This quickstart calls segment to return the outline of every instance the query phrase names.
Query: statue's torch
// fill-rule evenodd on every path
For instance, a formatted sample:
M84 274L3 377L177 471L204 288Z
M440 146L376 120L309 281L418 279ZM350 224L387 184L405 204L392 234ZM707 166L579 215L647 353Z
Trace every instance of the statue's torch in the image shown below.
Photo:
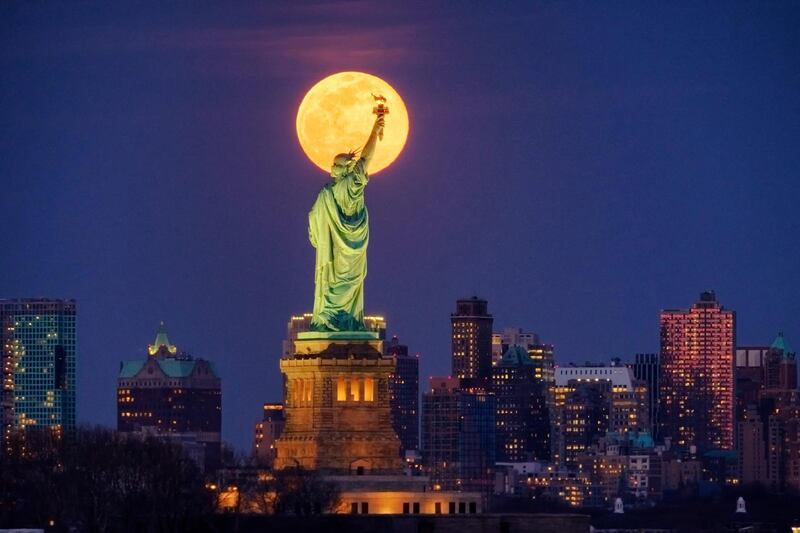
M373 97L377 105L373 109L373 113L380 117L385 115L389 113L389 108L385 104L387 99L382 95L378 95L372 94ZM379 136L379 140L383 140L383 131L380 131Z

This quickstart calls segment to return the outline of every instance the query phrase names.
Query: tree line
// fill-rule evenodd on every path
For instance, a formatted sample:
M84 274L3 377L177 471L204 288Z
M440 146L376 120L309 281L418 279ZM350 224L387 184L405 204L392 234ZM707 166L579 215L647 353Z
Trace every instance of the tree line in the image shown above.
M205 476L179 445L150 436L133 436L94 426L59 435L46 430L27 430L9 435L0 456L0 528L42 528L55 531L118 532L149 532L216 531L220 529L219 511L238 514L265 513L305 516L333 511L338 503L338 490L315 473L297 468L274 473L257 470L255 475L236 475L236 489L243 496L233 508L222 509L220 496L222 484L216 473ZM227 472L246 472L255 470L228 464Z

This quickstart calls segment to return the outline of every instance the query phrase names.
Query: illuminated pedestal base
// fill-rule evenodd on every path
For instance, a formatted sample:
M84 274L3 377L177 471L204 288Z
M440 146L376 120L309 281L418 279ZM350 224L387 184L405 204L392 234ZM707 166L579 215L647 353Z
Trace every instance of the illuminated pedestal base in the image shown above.
M394 370L394 360L382 357L382 341L356 333L349 337L340 333L333 338L324 334L317 336L305 334L295 342L294 356L280 360L280 368L286 379L285 427L281 436L276 442L276 456L274 468L281 469L299 466L329 474L401 474L400 442L392 427L389 399L388 378Z

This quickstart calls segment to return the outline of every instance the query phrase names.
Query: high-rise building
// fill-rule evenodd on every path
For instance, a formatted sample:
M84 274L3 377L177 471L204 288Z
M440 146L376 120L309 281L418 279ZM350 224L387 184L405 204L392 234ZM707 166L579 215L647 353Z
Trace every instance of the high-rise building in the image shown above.
M394 336L386 349L387 355L395 360L395 369L389 378L389 388L392 417L392 424L401 442L402 452L419 449L419 355L410 356L408 352L408 346L400 344L398 337Z
M540 339L538 334L529 332L524 332L521 328L515 327L503 328L502 332L494 332L492 335L492 359L493 363L498 363L503 356L510 347L515 345L525 347L532 345L536 345L540 344Z
M0 399L0 439L14 429L31 429L46 428L57 431L74 429L76 412L76 300L42 299L0 299L0 323L2 327L2 387Z
M458 378L464 380L471 380L472 384L487 386L491 378L492 354L492 331L493 317L488 312L487 301L474 296L470 298L457 300L456 312L451 315L452 339L452 372Z
M764 372L763 385L765 389L793 390L797 388L798 384L796 355L789 346L784 337L783 332L779 332L778 335L767 351L764 360Z
M767 458L770 487L776 491L792 490L796 491L800 490L800 390L789 390L781 391L773 390L765 393L769 397L764 399L763 405L768 409L767 420Z
M301 315L295 315L291 316L287 324L287 335L282 344L282 357L287 358L292 356L295 352L295 343L298 333L310 331L313 314L308 312ZM385 340L386 336L387 323L384 317L376 315L364 316L364 321L367 331L377 332L380 340Z
M579 455L586 453L600 438L611 432L622 435L632 432L643 433L649 429L647 388L644 381L635 379L631 368L623 366L588 365L581 367L570 366L556 368L553 407L551 414L553 460L558 463L573 463Z
M737 424L737 433L736 448L738 452L739 470L739 479L741 483L746 484L756 483L767 484L769 479L767 466L766 449L766 442L764 432L764 424L757 409L753 406L748 406Z
M699 450L720 449L732 449L734 445L734 353L736 334L734 312L726 309L718 303L714 292L702 292L698 301L689 310L663 310L660 315L661 359L659 420L661 437L673 437L673 443L679 447L697 446Z
M492 333L492 364L496 365L512 345L520 346L526 350L535 367L536 378L542 380L551 387L554 379L554 347L550 344L542 343L538 334L525 332L519 327L506 328L501 332Z
M117 429L121 432L133 432L152 435L200 448L202 465L207 469L216 468L220 463L221 425L221 381L211 363L203 359L194 359L190 355L179 352L177 346L171 344L162 321L153 344L148 345L148 358L121 362L118 377L117 399L118 403Z
M478 492L488 495L493 492L496 443L495 439L496 421L496 397L482 387L471 389L462 390L459 399L459 415L460 419L459 438L459 490Z
M492 491L495 460L495 423L496 409L495 396L481 387L469 389L462 388L458 378L430 378L429 390L422 394L422 450L424 467L435 489L470 491L488 494Z
M735 367L734 371L735 381L735 411L737 420L742 420L748 408L759 404L760 393L764 388L764 365L769 346L737 346L735 352Z
M435 488L448 490L457 488L459 439L459 379L450 377L430 377L429 382L429 389L422 394L421 430L423 464L426 472Z
M523 346L512 345L494 366L492 388L497 402L496 431L497 461L510 462L519 462L535 460L550 460L550 423L548 393L549 385L536 370L540 369Z
M271 468L276 455L275 452L275 442L281 434L285 425L285 418L284 407L282 403L265 403L263 407L263 419L255 425L253 450L253 454L260 465L263 465Z
M649 430L652 435L656 435L657 423L657 415L659 391L659 361L657 353L637 353L631 366L634 374L635 379L645 381L648 392L649 418L650 426Z

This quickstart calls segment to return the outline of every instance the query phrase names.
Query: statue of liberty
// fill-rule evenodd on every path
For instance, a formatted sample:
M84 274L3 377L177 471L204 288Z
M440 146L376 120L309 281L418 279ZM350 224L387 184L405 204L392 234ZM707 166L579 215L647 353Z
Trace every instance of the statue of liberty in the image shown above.
M382 104L375 108L377 117L371 132L357 160L355 151L336 155L331 170L332 181L323 187L309 213L309 238L316 251L315 284L315 294L311 329L315 331L327 332L336 331L364 331L364 282L367 271L366 253L369 239L368 213L364 198L364 191L369 179L368 166L374 154L378 139L382 139L384 124L384 114L389 111Z

